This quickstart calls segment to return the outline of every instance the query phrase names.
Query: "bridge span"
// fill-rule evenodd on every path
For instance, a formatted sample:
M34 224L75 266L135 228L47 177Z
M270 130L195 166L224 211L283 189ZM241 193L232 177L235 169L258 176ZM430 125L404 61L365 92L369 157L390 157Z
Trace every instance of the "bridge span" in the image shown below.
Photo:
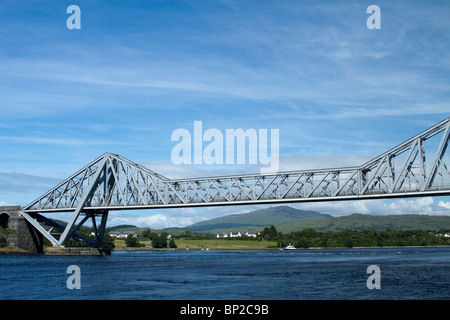
M232 205L317 201L355 200L362 199L382 199L398 197L413 197L450 195L450 172L445 162L448 158L447 148L450 134L450 117L449 117L391 149L359 166L310 170L303 170L262 174L252 174L182 179L170 179L116 154L105 153L23 208L19 213L55 246L64 246L67 240L72 237L86 242L95 247L101 247L109 210L120 210L166 208L197 206ZM42 215L51 212L73 212L69 222L64 227ZM92 222L96 241L84 238L76 232L89 218Z

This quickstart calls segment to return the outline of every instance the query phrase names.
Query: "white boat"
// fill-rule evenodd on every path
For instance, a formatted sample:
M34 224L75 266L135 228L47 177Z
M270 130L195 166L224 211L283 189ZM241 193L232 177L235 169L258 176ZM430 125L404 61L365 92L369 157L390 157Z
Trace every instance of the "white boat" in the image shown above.
M295 250L296 249L295 246L294 246L290 243L289 245L284 248L284 250Z

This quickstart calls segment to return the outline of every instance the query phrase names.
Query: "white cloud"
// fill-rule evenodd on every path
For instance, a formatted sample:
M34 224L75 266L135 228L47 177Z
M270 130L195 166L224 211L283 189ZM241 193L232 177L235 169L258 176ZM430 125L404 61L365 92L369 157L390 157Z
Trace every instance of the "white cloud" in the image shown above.
M450 202L440 201L439 200L438 206L442 208L450 211Z
M430 197L425 198L420 198L412 200L400 199L395 201L388 206L395 214L435 214L436 210L433 199ZM441 212L436 212L439 213Z
M172 163L152 162L144 162L140 164L170 179L191 178L196 178L216 176L221 176L239 174L259 174L260 170L260 165L236 165L238 164L230 165L225 164L221 165L210 165L206 164L196 165L176 165ZM340 155L291 155L287 156L280 156L280 165L279 172L285 171L306 170L358 166L363 164L372 158L370 157L344 156Z
M40 176L21 173L13 172L0 172L0 190L3 194L8 193L14 192L18 194L28 193L35 192L44 192L58 183L61 180L53 178Z
M107 227L123 224L128 224L135 225L139 227L146 227L154 229L158 229L176 227L183 227L211 218L211 212L208 212L208 208L174 208L170 209L161 209L113 211L109 213Z
M355 166L359 166L363 164L372 158L368 157L346 156L344 155L293 155L289 156L280 156L280 171L303 170L323 169L330 168L350 167Z
M119 215L110 215L108 219L108 227L123 224L130 224L135 225L141 227L147 227L151 228L158 229L173 227L185 226L189 225L193 223L194 219L190 217L173 217L159 213L159 214L136 216L132 214L121 214Z
M15 142L33 144L45 144L71 146L101 145L112 145L125 144L120 142L112 140L99 140L91 139L91 140L71 138L52 138L42 137L20 136L22 137L16 136L0 136L0 140L11 142Z
M436 205L435 200L431 197L423 197L423 198L387 200L367 200L349 201L331 202L295 204L296 208L304 210L313 210L335 216L347 215L354 213L377 215L385 215L390 214L394 215L403 214L416 214L439 215L450 215L450 202L441 201Z

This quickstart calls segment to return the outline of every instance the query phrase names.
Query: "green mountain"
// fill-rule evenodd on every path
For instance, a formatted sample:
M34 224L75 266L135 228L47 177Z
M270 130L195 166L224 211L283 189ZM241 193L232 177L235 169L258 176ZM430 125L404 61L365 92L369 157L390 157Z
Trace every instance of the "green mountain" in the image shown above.
M265 209L256 210L248 213L240 214L234 214L199 222L184 228L176 228L179 230L185 230L187 229L194 232L213 233L229 231L235 232L260 231L266 226L275 225L282 225L305 220L319 220L333 217L327 214L323 214L313 211L305 211L286 206L278 206ZM170 230L175 231L175 229L167 229Z
M117 230L126 229L128 232L128 229L140 228L134 225L122 224L123 225L119 225L111 227L105 228L108 230Z
M394 215L378 215L356 214L351 215L328 218L320 220L306 221L298 221L293 223L276 226L278 231L285 233L301 230L307 228L312 228L318 231L342 231L348 229L358 230L362 231L367 230L385 230L389 229L394 230L450 230L450 216L435 216L414 214Z
M399 215L378 215L354 214L337 217L312 211L305 211L286 206L279 206L270 208L257 210L243 214L234 214L208 220L193 224L184 228L175 228L165 229L169 232L174 234L189 230L193 232L214 234L224 232L241 232L241 234L247 232L259 232L267 226L274 225L279 232L286 233L298 231L307 228L312 228L318 231L342 231L347 229L360 230L411 230L415 229L426 230L450 230L450 216L434 216L413 214Z

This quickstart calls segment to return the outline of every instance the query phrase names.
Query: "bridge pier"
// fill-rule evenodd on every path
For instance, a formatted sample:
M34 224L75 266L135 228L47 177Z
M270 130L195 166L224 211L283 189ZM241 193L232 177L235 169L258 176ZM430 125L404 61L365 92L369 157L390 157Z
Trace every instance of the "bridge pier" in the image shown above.
M6 246L20 249L35 253L43 253L43 235L37 230L27 221L19 215L21 208L20 206L0 206L0 238L3 237L6 241Z

